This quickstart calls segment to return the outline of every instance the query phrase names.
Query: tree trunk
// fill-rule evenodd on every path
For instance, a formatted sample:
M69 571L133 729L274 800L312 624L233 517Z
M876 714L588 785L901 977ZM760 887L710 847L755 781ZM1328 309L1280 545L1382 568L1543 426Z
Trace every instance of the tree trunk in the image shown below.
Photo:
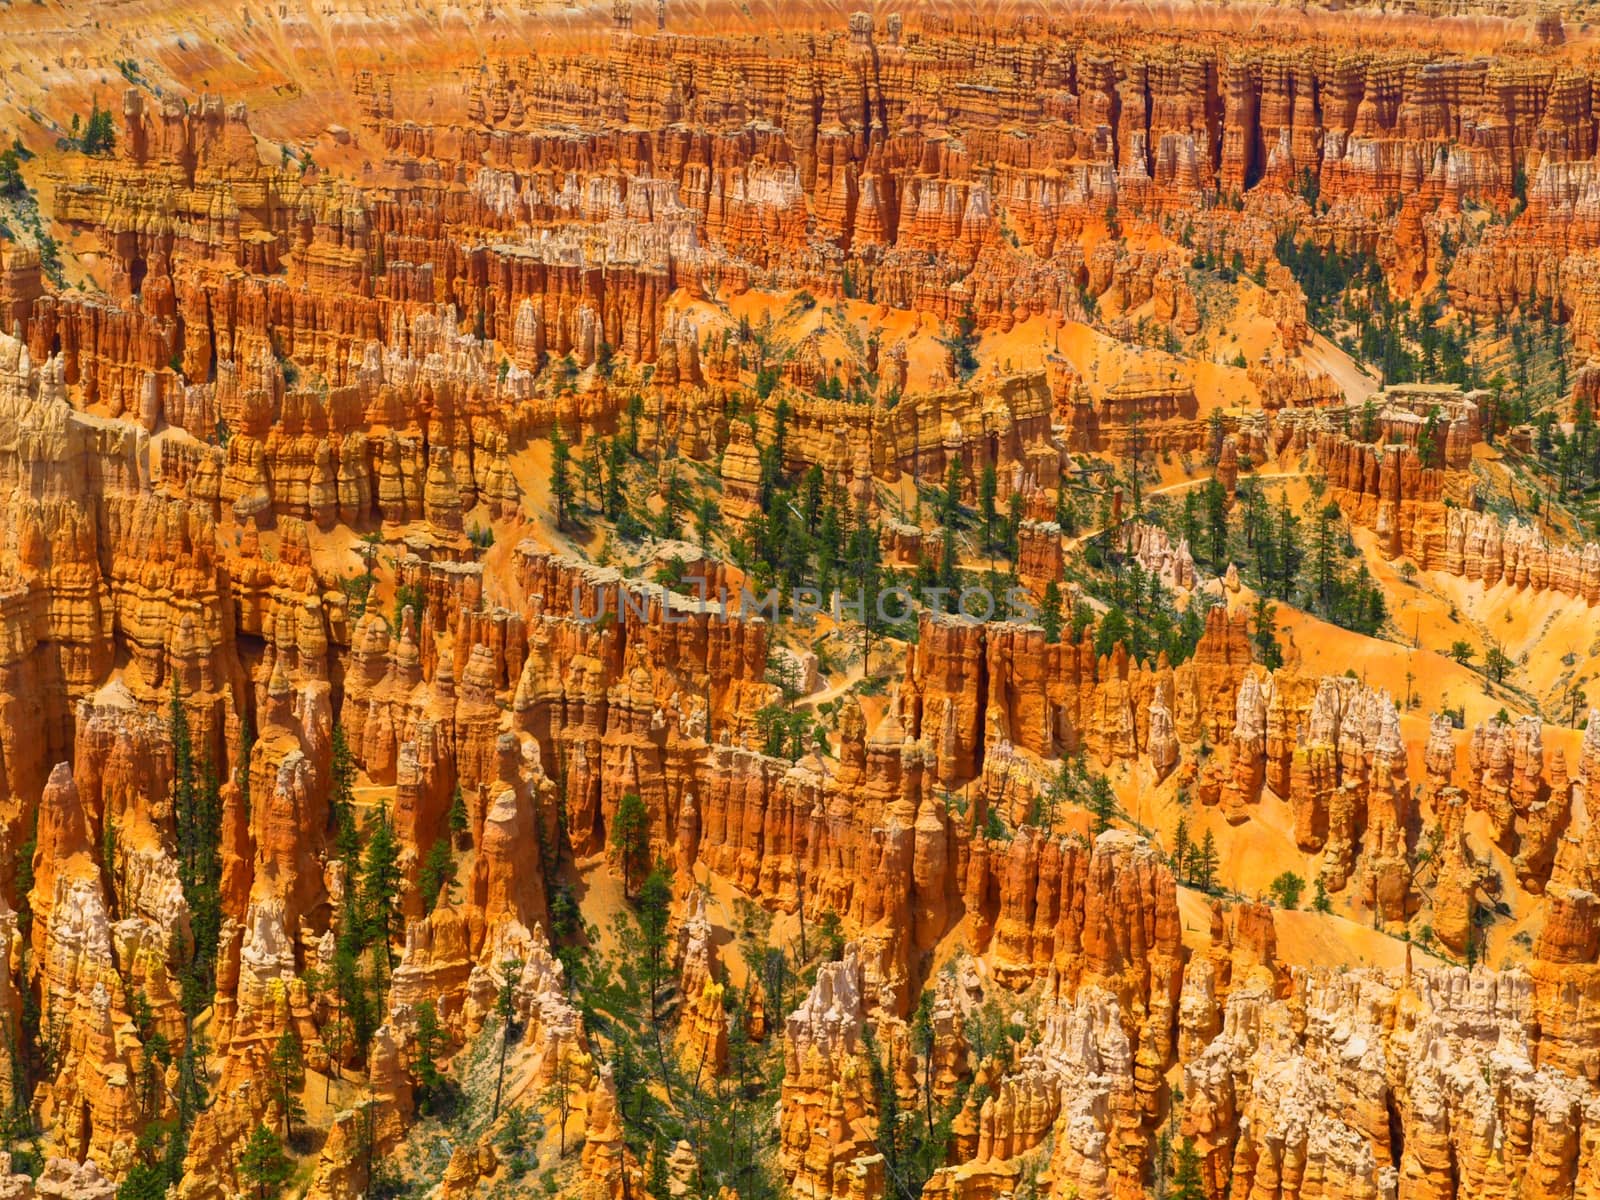
M502 1031L502 1044L499 1061L495 1099L493 1107L492 1120L497 1120L500 1110L502 1098L504 1073L509 1041L509 1034L511 1022L509 1017L504 1020Z

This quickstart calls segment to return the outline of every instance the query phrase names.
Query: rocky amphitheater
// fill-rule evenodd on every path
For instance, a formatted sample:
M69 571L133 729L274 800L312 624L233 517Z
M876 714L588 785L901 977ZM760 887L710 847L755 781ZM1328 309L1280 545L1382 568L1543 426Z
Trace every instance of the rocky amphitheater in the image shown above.
M0 939L0 1200L499 1200L1600 1200L1600 789L1600 378L1600 14L1587 2L1254 3L665 1L574 7L545 0L0 0Z

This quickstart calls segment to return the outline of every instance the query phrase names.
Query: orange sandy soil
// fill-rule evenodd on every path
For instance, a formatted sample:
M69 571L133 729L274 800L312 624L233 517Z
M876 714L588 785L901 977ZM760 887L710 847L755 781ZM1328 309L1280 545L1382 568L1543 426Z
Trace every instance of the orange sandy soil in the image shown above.
M1179 355L1123 342L1079 322L1034 316L1003 331L986 331L977 349L978 376L1043 368L1053 357L1066 360L1096 396L1130 376L1167 377L1193 387L1202 417L1218 407L1231 413L1259 408L1260 397L1246 370L1230 364L1238 353L1251 363L1281 351L1277 326L1259 312L1256 301L1262 290L1243 278L1230 286L1234 303L1224 323L1214 323L1201 331L1210 350L1200 355ZM943 382L946 352L939 338L948 332L931 316L858 300L815 298L816 303L803 311L797 302L798 292L745 292L720 300L696 300L679 291L669 302L668 311L693 317L702 332L714 332L747 319L755 328L770 319L775 352L782 353L817 335L819 353L827 364L837 367L857 359L856 349L875 333L883 347L903 341L907 349L908 391L925 390ZM1319 335L1301 357L1308 366L1327 370L1351 399L1363 398L1378 386L1343 351ZM1148 238L1151 244L1171 245L1162 238ZM1143 310L1134 309L1123 315L1136 319Z
M1395 968L1404 966L1407 943L1341 916L1310 912L1277 910L1273 915L1279 961L1301 965ZM1211 898L1190 888L1179 888L1178 901L1185 947L1200 950L1210 945ZM1413 963L1426 963L1430 957L1418 947L1413 947Z

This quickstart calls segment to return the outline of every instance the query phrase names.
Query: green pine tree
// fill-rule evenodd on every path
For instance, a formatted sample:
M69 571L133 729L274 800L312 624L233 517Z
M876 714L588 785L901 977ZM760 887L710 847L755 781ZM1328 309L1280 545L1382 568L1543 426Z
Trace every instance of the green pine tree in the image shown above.
M432 912L438 901L442 890L448 885L454 885L456 870L448 839L440 838L432 844L421 868L419 879L419 892L426 911Z
M671 970L671 959L669 931L672 905L671 872L659 861L646 877L640 889L637 905L637 916L645 954L647 984L656 992L665 981ZM656 1023L660 1019L654 995L651 1001L651 1020Z
M454 789L451 803L448 813L448 825L452 838L458 846L463 845L470 827L470 820L459 782L457 782Z
M82 151L90 155L99 155L108 154L114 149L117 139L112 111L100 109L97 98L93 103L90 117L79 144Z
M1100 620L1095 630L1095 652L1097 656L1104 657L1113 653L1117 644L1130 642L1132 630L1126 615L1120 607L1112 605Z
M498 1119L502 1100L505 1069L509 1045L514 1037L521 1037L516 1022L515 989L524 965L520 959L513 959L502 963L502 980L496 1001L496 1010L501 1019L500 1051L496 1090L491 1121Z
M628 454L634 457L639 457L640 421L643 415L644 403L642 395L636 392L629 397L626 409L626 429L627 439L626 446Z
M999 515L996 506L998 486L996 467L992 464L987 464L980 475L979 496L979 511L982 524L984 552L993 554L996 545L995 532L999 522Z
M330 813L334 824L336 848L340 859L345 863L352 879L360 854L360 837L355 823L354 802L354 783L356 776L356 768L342 724L334 723L332 734Z
M571 462L571 450L558 422L551 432L551 467L550 482L551 494L555 507L558 528L565 526L574 493Z
M720 523L721 516L715 495L708 493L697 502L694 512L694 520L697 540L702 550L709 550L715 530Z
M191 950L188 961L180 967L180 999L183 1012L192 1019L210 1003L215 987L215 972L222 925L221 896L221 805L219 783L209 762L196 761L190 728L177 679L174 675L169 710L169 729L175 757L171 795L177 846L178 873L181 888L190 913Z
M1194 848L1190 838L1187 817L1180 817L1174 834L1173 855L1173 863L1174 873L1178 882L1183 884L1186 880L1185 868Z
M264 1200L277 1195L292 1173L292 1164L283 1150L282 1144L276 1134L264 1124L258 1124L250 1136L240 1160L239 1171L241 1178L253 1189L258 1200Z
M868 520L864 505L858 512L855 527L851 532L845 553L846 574L858 587L862 607L863 673L870 676L873 638L884 631L889 624L890 615L881 603L885 590L885 571L878 528Z
M386 807L380 806L371 827L362 868L360 898L360 917L363 927L363 942L368 945L377 944L382 951L381 960L386 967L392 966L392 941L401 933L402 918L398 903L401 887L401 874L399 866L400 846Z
M611 844L617 853L622 872L625 896L632 898L635 880L641 878L649 862L649 823L648 812L640 796L629 791L622 798L612 827Z
M1269 886L1269 891L1276 903L1284 909L1297 910L1304 887L1304 880L1294 872L1284 871L1274 878Z
M304 1110L297 1093L304 1083L304 1062L300 1040L292 1027L286 1027L274 1046L269 1062L275 1093L283 1118L283 1141L292 1140L294 1121L304 1119Z
M1094 818L1093 831L1096 836L1111 828L1113 820L1117 814L1118 806L1114 792L1108 779L1102 775L1095 775L1090 779L1086 806Z
M1330 501L1319 510L1314 554L1315 558L1314 570L1318 605L1325 616L1332 608L1338 583L1338 568L1335 560L1338 523L1341 514L1337 504Z
M615 437L595 449L602 454L601 461L604 471L603 482L600 489L602 514L608 519L617 520L625 509L623 489L627 454L625 445L621 439Z
M1046 586L1040 612L1040 620L1047 645L1060 643L1063 624L1062 601L1060 590L1056 582L1052 579Z
M1193 1138L1185 1136L1176 1154L1170 1200L1208 1200L1201 1173L1199 1156Z
M1332 912L1332 906L1331 899L1321 878L1319 876L1314 882L1314 893L1312 907L1314 911L1325 914Z
M1276 607L1263 595L1258 595L1254 605L1254 617L1255 627L1252 638L1262 664L1269 669L1275 670L1283 665L1283 654L1275 633L1276 625L1275 621Z
M1200 848L1195 857L1193 879L1195 885L1202 891L1210 892L1215 885L1217 868L1219 864L1219 855L1212 831L1208 829L1205 833Z
M447 1090L447 1078L438 1067L437 1059L445 1039L434 1002L424 1001L418 1005L416 1013L416 1054L413 1066L423 1106L433 1112L440 1104Z
M1228 499L1226 490L1220 481L1213 476L1205 485L1203 498L1206 510L1206 522L1209 544L1209 557L1212 569L1220 573L1226 569L1228 553L1228 525L1227 521Z
M959 459L952 459L947 470L944 488L940 496L938 513L940 526L947 531L947 540L954 540L948 536L957 528L961 509L961 499L963 476L962 464Z

